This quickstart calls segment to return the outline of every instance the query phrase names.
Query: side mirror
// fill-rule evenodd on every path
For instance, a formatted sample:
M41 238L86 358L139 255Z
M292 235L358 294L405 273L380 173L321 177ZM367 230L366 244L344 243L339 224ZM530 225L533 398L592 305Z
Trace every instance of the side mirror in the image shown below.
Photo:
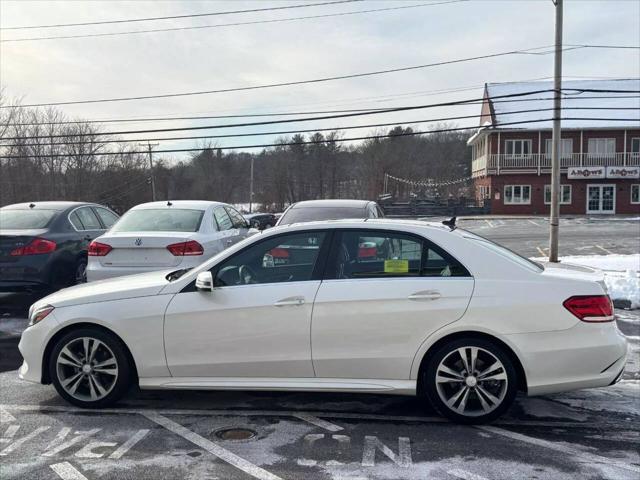
M213 279L211 271L204 271L197 274L195 285L197 291L206 291L213 292Z

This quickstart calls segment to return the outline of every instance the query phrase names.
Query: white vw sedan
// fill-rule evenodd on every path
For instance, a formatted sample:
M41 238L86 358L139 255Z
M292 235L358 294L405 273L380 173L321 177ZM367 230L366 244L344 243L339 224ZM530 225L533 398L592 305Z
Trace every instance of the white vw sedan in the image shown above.
M30 323L18 345L24 358L19 377L34 382L51 383L68 402L83 407L103 407L117 401L134 382L144 389L213 389L340 391L424 395L443 415L460 422L491 421L508 408L518 390L534 395L610 385L622 376L628 344L615 325L611 302L596 271L578 267L549 267L545 268L469 232L437 224L383 220L345 220L276 227L242 241L192 270L155 272L73 287L54 294L31 306Z
M113 225L110 230L90 243L88 250L87 281L93 281L151 271L194 267L237 242L257 232L240 213L231 206L220 202L204 201L177 200L173 201L152 202L138 205L132 208Z

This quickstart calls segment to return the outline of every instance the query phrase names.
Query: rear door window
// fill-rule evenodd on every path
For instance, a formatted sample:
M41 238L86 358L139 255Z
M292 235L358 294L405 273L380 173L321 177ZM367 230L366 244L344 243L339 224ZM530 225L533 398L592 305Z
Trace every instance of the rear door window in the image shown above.
M89 207L84 207L74 210L83 226L82 230L102 230L103 228L93 210Z
M233 223L226 210L221 206L219 206L214 208L213 212L215 221L218 227L218 230L222 231L227 230L233 228Z
M369 278L407 277L429 276L435 277L468 276L468 271L450 255L427 240L419 237L399 232L388 232L387 231L344 231L337 237L330 259L331 263L328 270L329 278L344 279Z
M232 207L224 207L228 213L233 225L233 228L246 228L246 221L243 216Z
M104 208L95 208L96 213L97 213L105 227L107 229L111 228L117 221L119 217L111 211Z

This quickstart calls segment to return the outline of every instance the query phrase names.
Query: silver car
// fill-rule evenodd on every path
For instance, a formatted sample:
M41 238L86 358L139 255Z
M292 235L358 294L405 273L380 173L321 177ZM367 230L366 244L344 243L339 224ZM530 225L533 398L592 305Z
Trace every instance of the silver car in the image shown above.
M91 281L157 270L172 269L188 269L198 265L218 253L257 231L253 229L242 215L231 206L220 202L179 200L147 203L133 207L106 233L96 239L89 245L88 252L87 281Z

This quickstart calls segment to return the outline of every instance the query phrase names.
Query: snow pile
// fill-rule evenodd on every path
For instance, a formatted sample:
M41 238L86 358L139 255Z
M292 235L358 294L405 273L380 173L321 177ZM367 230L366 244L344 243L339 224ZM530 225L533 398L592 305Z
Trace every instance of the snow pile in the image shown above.
M640 254L624 255L619 255L614 254L608 255L567 256L559 258L562 263L586 266L602 270L605 274L605 280L612 300L626 300L630 302L632 309L640 308ZM538 261L547 261L546 257L532 258Z

